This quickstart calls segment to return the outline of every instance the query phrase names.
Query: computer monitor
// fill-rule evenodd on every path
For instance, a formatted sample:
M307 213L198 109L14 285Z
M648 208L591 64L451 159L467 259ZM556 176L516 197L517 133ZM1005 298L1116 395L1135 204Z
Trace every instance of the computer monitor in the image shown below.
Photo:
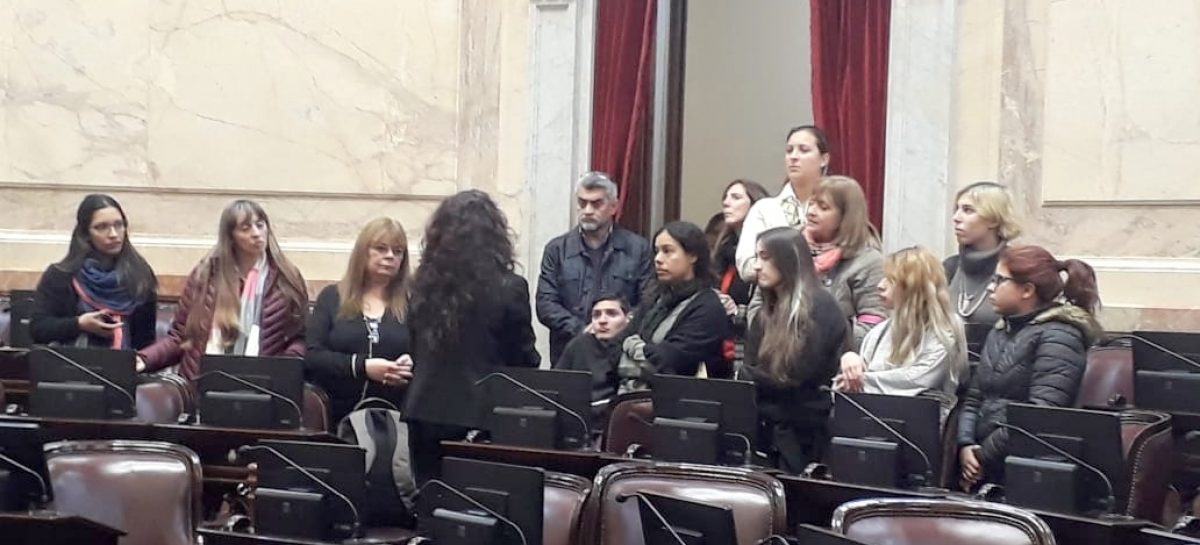
M758 416L755 387L751 382L657 374L650 379L651 393L654 415L651 451L654 458L659 460L708 464L743 465L752 463L758 425Z
M1141 331L1137 331L1129 336L1135 364L1138 370L1161 371L1200 372L1200 333Z
M10 299L10 316L8 345L19 348L29 348L33 345L30 324L34 302L35 292L30 290L12 290L9 295Z
M369 523L364 449L356 445L263 439L258 441L258 445L271 448L345 496L354 505L354 509L274 453L266 450L252 450L253 460L258 463L258 488L315 494L315 510L324 516L316 535L305 532L299 535L316 539L349 538L355 526ZM284 502L269 502L280 509L265 509L261 503L256 504L257 531L267 534L296 535L291 531L305 528L301 515L306 510L282 509ZM289 498L292 505L314 502L314 498L295 496Z
M451 457L442 459L442 479L428 481L418 496L418 527L431 536L436 545L532 545L542 543L545 473L541 468L521 466ZM520 530L520 535L514 530L514 525Z
M1200 388L1200 334L1164 332L1136 332L1131 337L1135 373L1134 394L1138 407L1175 413L1200 413L1200 396L1194 395Z
M793 533L793 543L800 545L865 545L864 543L833 531L808 524L800 524L795 529Z
M530 368L505 368L496 373L503 376L491 376L484 381L484 425L494 443L542 448L581 449L590 446L590 431L588 421L591 414L591 373L584 371L554 370ZM566 408L569 412L561 410L555 403ZM535 390L540 396L528 391Z
M857 393L847 394L835 394L830 433L832 437L828 459L831 472L836 480L874 486L905 488L938 485L930 479L941 469L941 447L940 402L934 398ZM879 424L872 416L884 422L893 430L918 448L920 453Z
M733 512L731 507L693 501L678 497L647 492L640 492L616 498L618 502L637 501L644 545L694 545L724 545L738 542Z
M101 348L84 348L60 346L37 346L29 354L31 388L30 397L30 413L37 416L48 417L88 419L122 419L135 417L135 391L136 385L135 352L128 350L116 350Z
M43 442L39 425L34 423L0 422L0 503L0 508L4 511L17 511L42 507L53 498L43 447Z
M199 424L223 427L254 429L297 429L301 427L304 384L304 371L303 360L289 357L257 357L222 355L204 355L201 360L200 369L196 382L200 397L198 414Z
M1104 477L1016 430L1009 428L1004 488L1008 503L1020 506L1057 512L1076 513L1108 512L1126 502L1128 486L1123 457L1120 413L1012 403L1007 406L1007 424L1025 431L1103 473Z

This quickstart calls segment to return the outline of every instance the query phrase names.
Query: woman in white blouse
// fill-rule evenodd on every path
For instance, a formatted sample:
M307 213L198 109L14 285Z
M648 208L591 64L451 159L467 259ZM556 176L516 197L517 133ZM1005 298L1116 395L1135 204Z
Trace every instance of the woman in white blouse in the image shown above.
M938 259L925 248L911 247L888 256L884 268L885 277L878 286L885 306L891 310L891 317L874 328L866 335L859 352L847 352L841 359L841 370L834 380L834 388L841 391L910 396L933 394L943 402L943 418L954 405L958 380L966 361L966 346L962 323L951 306L944 270Z

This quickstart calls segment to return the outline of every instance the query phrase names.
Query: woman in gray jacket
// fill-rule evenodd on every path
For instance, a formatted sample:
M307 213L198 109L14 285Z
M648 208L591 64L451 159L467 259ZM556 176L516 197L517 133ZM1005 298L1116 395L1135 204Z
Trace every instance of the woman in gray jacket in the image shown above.
M821 282L833 295L843 313L848 319L853 334L851 348L857 351L869 330L885 320L888 314L877 287L883 278L883 263L878 236L868 220L866 199L861 187L855 179L843 176L831 176L823 179L816 189L807 211L806 238L812 250L814 263Z
M942 401L943 419L956 402L955 395L960 375L966 364L966 346L962 323L952 307L943 270L937 258L925 248L913 247L890 254L884 266L885 278L878 286L883 303L892 311L892 317L868 332L859 351L846 353L841 357L840 374L834 379L834 387L840 391L909 396L932 395Z

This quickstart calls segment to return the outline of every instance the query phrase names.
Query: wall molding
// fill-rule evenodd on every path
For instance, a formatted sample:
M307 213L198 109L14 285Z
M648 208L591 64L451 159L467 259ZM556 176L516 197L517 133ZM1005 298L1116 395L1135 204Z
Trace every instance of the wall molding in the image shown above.
M215 238L199 237L180 237L145 235L130 235L131 241L139 247L148 248L197 249L208 250L216 244ZM0 244L21 244L66 246L71 239L68 233L11 230L0 229ZM278 243L283 251L290 252L328 253L349 254L353 248L354 241L282 240ZM410 254L420 248L410 246Z
M1200 274L1200 258L1162 258L1140 257L1110 257L1088 256L1070 256L1088 262L1097 272L1143 273L1154 274Z
M9 190L38 190L79 193L101 193L206 196L220 196L250 198L294 198L336 200L371 200L394 201L439 202L450 194L379 193L279 190L155 186L140 186L32 181L14 181L0 180L0 191Z

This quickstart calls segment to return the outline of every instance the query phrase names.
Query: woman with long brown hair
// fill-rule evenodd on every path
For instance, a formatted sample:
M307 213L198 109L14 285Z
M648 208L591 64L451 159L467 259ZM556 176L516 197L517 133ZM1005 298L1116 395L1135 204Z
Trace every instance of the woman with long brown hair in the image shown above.
M861 187L855 179L843 176L831 176L823 179L815 190L807 212L807 223L803 232L812 251L817 274L822 283L833 295L851 327L852 335L852 349L858 349L867 332L886 318L888 313L882 302L877 286L883 278L883 259L879 250L880 244L875 229L869 224L866 199Z
M257 356L304 356L304 321L308 300L306 284L298 269L285 257L278 244L265 211L257 202L237 199L224 209L220 217L216 247L191 271L169 334L139 352L138 370L153 371L179 363L179 373L191 381L198 373L202 354L223 354Z
M959 422L958 438L962 488L969 489L982 482L1002 482L1008 441L1008 431L998 424L1005 422L1009 402L1032 403L1045 406L1068 407L1074 403L1085 367L1087 350L1104 333L1093 317L1100 303L1094 271L1087 263L1076 259L1058 260L1043 248L1036 246L1010 247L1003 251L988 289L993 308L1002 318L988 336L966 397Z
M826 424L831 407L830 395L821 388L828 385L837 371L839 358L844 351L847 325L833 297L820 286L807 243L801 232L787 226L767 230L759 236L756 265L756 280L763 296L763 306L752 319L747 336L744 372L755 382L761 427L759 444L782 470L794 473L802 471L809 463L820 459L828 439Z
M722 350L724 361L707 364L708 375L717 378L728 378L739 360L739 350L745 327L746 309L751 300L753 283L742 279L737 269L736 251L743 224L753 204L767 196L767 191L759 184L749 180L739 179L733 181L725 188L722 201L721 224L712 247L712 262L717 284L719 298L727 314L732 318L734 336L725 341Z
M306 370L310 380L324 388L330 397L333 421L339 421L364 399L375 398L390 401L399 411L404 390L412 376L411 342L406 321L411 274L407 237L402 225L394 219L383 217L369 222L359 233L342 279L336 284L325 287L319 295L307 328Z

